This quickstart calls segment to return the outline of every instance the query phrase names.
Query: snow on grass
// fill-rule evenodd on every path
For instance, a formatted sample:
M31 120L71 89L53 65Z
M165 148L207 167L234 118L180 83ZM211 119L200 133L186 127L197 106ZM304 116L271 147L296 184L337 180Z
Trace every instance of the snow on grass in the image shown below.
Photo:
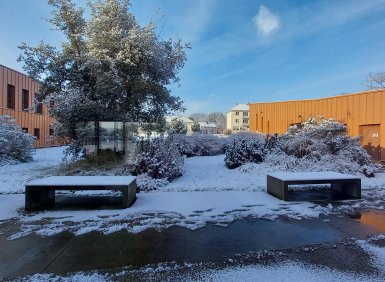
M24 194L15 194L24 192L24 185L27 181L49 175L51 168L58 166L61 162L63 148L38 149L34 162L0 167L0 221L8 220L13 218L21 223L21 230L9 238L13 239L33 233L43 236L50 236L68 230L78 235L97 230L107 234L125 229L131 232L139 232L148 228L166 228L174 225L183 226L190 229L194 229L202 227L209 223L225 226L237 219L248 217L268 219L272 220L283 215L297 219L314 217L336 211L336 206L330 204L324 207L308 202L284 202L266 193L266 174L278 169L265 163L257 164L247 164L232 170L226 168L224 164L224 155L207 157L186 158L183 176L156 191L137 194L137 199L133 206L127 209L93 210L56 210L46 211L29 214L24 214ZM347 201L338 206L339 211L356 207L370 207L383 208L383 199L381 195L385 195L385 174L378 174L373 178L362 178L363 186L363 200L353 201ZM91 191L80 191L71 196L90 194L95 195L99 192ZM107 195L117 195L112 193Z
M183 176L178 178L162 189L162 191L224 191L228 190L243 191L264 191L266 186L266 171L259 171L255 168L259 165L255 164L248 164L233 170L226 168L224 162L224 155L217 155L219 156L197 157L188 158L185 160Z
M381 234L376 236L375 236L367 240L357 240L356 243L366 252L370 255L372 259L375 266L385 274L385 247L380 247L373 244L373 241L379 240L383 240L385 239L385 235Z
M96 282L111 281L109 280L107 275L100 275L96 273L90 274L88 274L81 272L73 274L63 277L65 276L57 276L53 274L37 274L20 279L19 281L38 282L47 281L51 281L72 282Z
M47 174L47 170L49 170L54 167L62 163L63 152L66 147L50 147L52 148L37 149L33 157L33 161L30 162L17 164L0 166L0 194L24 193L24 184L30 180L37 178L40 178Z
M177 272L177 269L170 269L166 267L159 267L155 271L150 268L141 269L140 272L146 277L148 277L148 281L158 281L157 273L161 273L165 271L171 272L166 277L162 276L162 280L167 281L218 281L222 282L231 281L283 281L311 281L315 282L334 281L358 282L365 281L384 281L379 277L374 275L351 273L337 270L325 267L313 266L291 261L279 263L275 266L267 265L229 267L222 269L214 269L206 270L197 274L192 270L189 272ZM20 280L21 281L112 281L123 280L125 275L129 275L129 271L123 271L122 273L101 275L96 273L90 274L81 272L67 275L68 276L56 276L52 274L36 274Z
M290 261L278 264L277 266L259 266L231 267L220 270L209 270L201 274L200 277L203 281L219 281L223 282L228 281L311 281L315 282L334 281L382 281L381 279L374 276L364 275L339 271L325 267L318 267ZM188 279L184 281L194 281L194 279Z
M222 226L226 226L234 220L247 217L270 219L272 220L283 215L296 219L317 217L322 213L326 214L330 211L330 207L323 208L305 201L301 203L295 202L285 203L263 192L229 191L218 192L210 191L208 192L166 192L138 193L136 202L129 208L118 210L83 210L79 211L69 210L54 210L28 214L19 213L18 218L22 224L22 229L19 233L12 235L9 239L15 239L33 233L43 236L50 236L68 230L77 235L84 234L95 230L107 234L124 229L134 233L140 232L148 228L165 228L176 225L185 227L193 230L204 226L208 223L213 223ZM17 195L12 201L13 209L22 210L24 203L23 195ZM0 199L8 197L8 195L2 195ZM6 207L6 198L3 203ZM0 219L5 220L4 215ZM9 214L14 216L14 212Z

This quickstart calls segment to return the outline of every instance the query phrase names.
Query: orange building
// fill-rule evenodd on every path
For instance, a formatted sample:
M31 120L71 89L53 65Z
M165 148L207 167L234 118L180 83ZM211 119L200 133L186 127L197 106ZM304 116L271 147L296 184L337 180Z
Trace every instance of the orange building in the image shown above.
M375 90L317 99L262 103L255 103L249 104L250 110L250 130L271 134L276 133L281 134L286 132L289 126L305 122L308 118L322 116L326 118L333 118L337 121L347 125L349 135L354 136L363 135L362 144L375 161L385 160L385 90Z
M0 115L10 115L16 119L16 123L20 125L23 129L37 138L35 144L36 147L46 147L55 145L52 131L50 127L52 120L48 114L48 108L40 103L34 110L30 109L34 106L34 98L39 89L39 82L19 72L1 65L0 66Z

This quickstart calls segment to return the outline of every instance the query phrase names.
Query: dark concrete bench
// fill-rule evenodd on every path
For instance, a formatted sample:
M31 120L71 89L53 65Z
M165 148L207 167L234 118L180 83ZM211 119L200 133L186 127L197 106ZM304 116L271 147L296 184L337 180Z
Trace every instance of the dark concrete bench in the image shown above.
M314 184L331 184L331 189L346 195L352 198L361 199L361 180L359 176L350 175L329 171L325 171L323 172L280 172L267 174L267 192L272 195L280 199L287 201L288 199L288 185Z
M83 190L108 190L121 191L123 195L122 208L127 208L136 200L136 177L130 176L52 176L47 178L34 180L29 182L25 185L25 210L45 209L50 208L55 204L55 190L72 190L76 191Z

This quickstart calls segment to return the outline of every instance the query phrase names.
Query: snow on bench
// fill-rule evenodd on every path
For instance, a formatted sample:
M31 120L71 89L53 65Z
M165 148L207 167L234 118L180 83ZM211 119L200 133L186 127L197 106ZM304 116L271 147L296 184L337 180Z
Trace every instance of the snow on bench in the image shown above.
M287 201L288 199L288 185L309 184L331 184L331 189L356 199L361 198L361 178L357 176L329 171L324 171L322 172L279 172L267 174L267 192L272 195L280 199Z
M25 210L43 209L52 207L55 202L55 191L58 190L108 190L121 191L123 195L123 200L122 207L125 208L129 207L136 199L136 177L132 176L52 176L47 178L39 179L28 182L25 186Z

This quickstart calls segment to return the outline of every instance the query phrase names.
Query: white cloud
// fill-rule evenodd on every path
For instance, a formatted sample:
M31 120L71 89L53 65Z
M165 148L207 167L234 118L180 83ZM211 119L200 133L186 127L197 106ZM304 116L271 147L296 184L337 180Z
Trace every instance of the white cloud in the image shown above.
M253 21L256 28L259 34L265 37L269 36L271 34L275 31L280 27L280 20L278 16L272 13L269 9L264 6L260 6L258 13L254 16Z

